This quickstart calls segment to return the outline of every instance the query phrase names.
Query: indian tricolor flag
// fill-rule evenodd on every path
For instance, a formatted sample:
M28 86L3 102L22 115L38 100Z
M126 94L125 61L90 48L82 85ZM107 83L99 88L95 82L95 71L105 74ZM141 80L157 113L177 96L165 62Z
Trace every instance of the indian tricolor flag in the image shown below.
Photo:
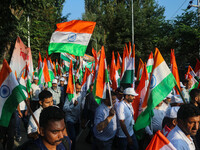
M172 144L160 131L159 129L155 134L148 146L147 145L146 150L176 150L176 149Z
M133 84L134 80L135 72L135 53L134 48L133 50L126 66L126 70L124 72L123 76L121 78L121 83L132 84ZM126 56L125 60L127 58Z
M140 80L142 73L144 64L141 58L140 58L137 72L137 80Z
M89 89L90 86L92 82L92 74L88 68L86 66L85 68L85 73L83 79L81 91L84 91L86 93Z
M198 87L199 82L197 81L199 80L193 69L192 69L190 65L189 64L188 69L186 76L186 79L190 79L192 82L192 84L190 90L191 90Z
M142 105L145 97L146 91L147 93L147 89L149 82L148 75L146 67L146 62L143 66L143 69L140 81L137 87L136 92L137 94L138 92L138 97L137 95L135 99L132 103L132 104L134 111L134 120L136 121L138 116L139 116L142 111Z
M120 77L116 68L115 61L114 50L112 53L112 57L110 71L110 80L112 81L112 85L111 86L113 90L115 90L119 87L120 83Z
M144 128L148 125L149 125L154 114L153 113L153 109L168 95L176 84L176 81L173 75L167 65L158 49L156 47L155 53L154 64L153 69L150 80L146 95L143 103L143 106L147 105L147 107L139 116L134 127L136 131L137 131Z
M197 58L197 60L194 71L198 78L200 78L200 62Z
M0 77L1 75L0 82L0 125L6 127L9 125L10 119L12 115L16 110L17 107L19 103L27 98L27 96L26 91L24 91L17 81L14 74L8 64L6 60L4 58L3 65L3 66L0 72Z
M68 99L68 100L73 102L74 104L74 99L76 95L75 88L75 80L73 74L73 68L72 59L70 63L69 73L68 82L66 91Z
M152 71L153 66L154 62L153 57L153 53L151 52L148 59L147 63L146 67L147 65L147 71L149 75L150 78L150 74Z
M61 23L59 23L58 22L56 31L53 33L51 38L50 43L48 50L48 52L49 54L54 53L67 53L72 54L76 56L84 56L86 49L92 34L96 24L96 22L87 21L77 20L72 20L72 21Z

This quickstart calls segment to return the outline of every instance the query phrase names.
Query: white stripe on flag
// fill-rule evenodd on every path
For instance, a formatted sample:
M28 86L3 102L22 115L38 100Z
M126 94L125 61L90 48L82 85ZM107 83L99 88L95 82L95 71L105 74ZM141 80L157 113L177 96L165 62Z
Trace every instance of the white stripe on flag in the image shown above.
M10 95L11 95L14 88L20 84L16 81L18 80L12 80L16 78L15 77L13 73L11 72L6 79L5 79L0 88L0 99L1 97L0 103L0 107L3 108L4 104ZM0 113L0 117L1 119L2 111L3 109L0 109L1 110Z
M150 88L152 90L166 78L171 72L168 67L165 61L163 61L160 65L156 67L153 71Z
M52 35L50 42L51 43L69 43L78 44L85 45L87 46L89 42L90 38L92 34L82 33L65 32L63 32L55 31Z

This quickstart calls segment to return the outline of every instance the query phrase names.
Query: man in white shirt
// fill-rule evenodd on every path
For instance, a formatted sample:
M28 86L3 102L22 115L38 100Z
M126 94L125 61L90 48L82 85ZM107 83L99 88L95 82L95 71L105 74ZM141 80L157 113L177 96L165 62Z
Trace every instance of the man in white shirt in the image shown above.
M39 120L40 114L44 107L45 108L51 106L53 106L53 100L52 93L50 91L44 90L39 94L39 101L40 107L33 113L37 121L39 122ZM29 120L27 132L28 132L28 137L30 138L34 138L34 139L38 137L38 129L37 125L32 116L31 116Z
M31 86L30 92L31 98L30 102L30 106L33 112L39 107L39 97L38 99L39 94L41 91L41 90L38 84L39 78L35 76L34 75L33 84Z
M121 150L127 150L125 149L131 150L135 150L139 149L137 140L133 130L134 120L134 113L132 105L132 102L138 94L135 92L134 88L126 88L124 91L124 100L119 103L117 109L118 127L116 137L117 135L118 143L118 149Z
M52 84L52 88L51 86L48 90L52 93L53 97L53 104L55 105L59 105L60 104L61 92L60 87L58 87L58 84L57 79L53 79Z
M168 139L174 146L177 150L196 150L195 145L191 136L195 136L198 130L199 126L200 116L200 112L198 108L191 104L185 104L180 107L180 108L177 115L177 123L178 123L175 128L171 130L167 137Z

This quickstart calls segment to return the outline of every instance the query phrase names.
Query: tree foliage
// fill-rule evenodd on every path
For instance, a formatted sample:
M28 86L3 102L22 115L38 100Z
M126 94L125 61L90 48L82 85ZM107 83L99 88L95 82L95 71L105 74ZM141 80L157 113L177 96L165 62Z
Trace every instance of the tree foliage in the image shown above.
M0 19L1 22L0 29L1 30L0 35L1 41L0 39L1 49L0 51L1 57L0 59L2 63L3 58L9 60L11 56L13 51L16 38L18 35L27 46L28 26L27 18L29 15L30 21L30 42L34 64L38 63L37 62L38 52L40 51L43 57L46 53L49 43L51 35L56 28L55 24L67 20L67 15L62 18L62 11L64 0L16 0L9 0L2 3L4 4L0 6L1 10Z

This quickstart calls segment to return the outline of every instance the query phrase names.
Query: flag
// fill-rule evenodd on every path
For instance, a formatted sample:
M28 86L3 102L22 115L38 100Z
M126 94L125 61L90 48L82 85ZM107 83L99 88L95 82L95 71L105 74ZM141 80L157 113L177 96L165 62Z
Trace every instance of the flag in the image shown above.
M141 58L140 58L137 72L137 80L140 80L142 73L144 64Z
M124 48L123 55L122 64L121 68L121 72L120 79L122 80L123 77L126 70L128 61L129 61L129 57L128 50Z
M85 68L85 73L83 79L81 91L85 92L86 93L89 89L90 86L92 82L92 74L88 68L86 66Z
M134 127L136 131L137 131L144 128L148 125L149 125L153 116L153 109L170 93L172 89L176 84L176 81L173 75L167 65L158 49L156 47L155 53L154 64L152 73L148 87L142 107L147 105L147 107L138 117L136 123Z
M19 103L27 98L27 94L25 90L24 91L17 81L14 74L8 64L6 60L4 58L3 65L3 66L0 72L0 77L1 75L0 82L0 125L3 126L8 127L12 114L15 112L17 107Z
M116 68L115 61L114 50L112 53L112 57L110 71L110 79L112 83L112 85L111 86L113 90L115 90L119 87L120 83L120 78L118 72Z
M121 74L121 66L122 62L121 57L118 51L117 54L117 59L116 68L118 72L118 74Z
M96 81L95 80L93 91L95 99L96 100L99 105L100 103L102 98L105 98L106 90L106 83L108 83L108 74L106 60L104 48L102 45L101 52L99 63L99 67L98 69Z
M74 65L75 62L76 64L76 60L74 55L71 55L67 53L61 53L60 56L60 58L70 63L71 59Z
M160 131L159 129L155 134L148 146L147 145L146 150L176 150L176 149L172 144Z
M200 62L197 58L197 60L194 71L198 78L200 78Z
M25 76L24 79L25 79L27 92L30 93L31 85L31 78L28 65L27 64L26 62Z
M25 45L24 44L20 38L21 37L17 37L14 50L13 51L13 52L10 63L10 67L13 72L17 71L16 72L18 77L20 74L24 67L25 69L26 63L27 63L29 67L29 71L30 71L32 75L33 69L33 63L32 58L31 49Z
M151 74L154 62L153 57L153 53L151 52L148 59L147 63L146 67L147 65L147 71L149 75L150 78L150 74Z
M72 61L71 59L69 71L68 82L66 91L68 99L68 100L73 102L74 104L74 99L76 95L75 88L75 80L73 74L73 66Z
M48 87L52 87L52 85L51 81L55 78L53 70L53 65L50 57L47 55L47 63L48 69L50 80L48 83Z
M175 57L174 50L173 48L171 51L171 60L170 58L171 66L171 71L175 78L177 83L178 88L180 89L180 80L179 76L178 69ZM180 95L179 94L178 89L175 87L175 90L176 94Z
M43 65L41 55L39 51L38 65L38 76L39 80L38 85L42 84L43 82L44 84L43 68Z
M93 75L92 83L94 83L94 81L97 75L98 64L98 60L96 51L92 48L92 53L95 59L95 65Z
M135 51L133 50L131 54L131 57L130 57L128 62L126 66L126 68L124 72L124 74L121 79L121 83L132 84L133 84L135 75L135 63L134 65L135 61L135 57L134 54L135 56Z
M136 121L138 116L139 116L142 111L142 105L144 100L148 85L149 81L148 79L148 75L146 67L146 64L144 64L143 67L143 69L140 81L137 87L136 92L137 94L138 92L138 97L137 95L135 99L132 103L133 108L134 112L134 120Z
M191 79L192 83L190 90L191 90L198 87L199 81L198 83L198 78L194 71L189 64L188 69L186 76L186 79Z
M96 22L87 21L77 20L72 20L72 21L61 23L59 23L58 22L56 31L53 33L51 38L50 43L48 50L49 54L53 53L57 53L64 52L75 55L76 56L84 56L86 49L96 24Z

